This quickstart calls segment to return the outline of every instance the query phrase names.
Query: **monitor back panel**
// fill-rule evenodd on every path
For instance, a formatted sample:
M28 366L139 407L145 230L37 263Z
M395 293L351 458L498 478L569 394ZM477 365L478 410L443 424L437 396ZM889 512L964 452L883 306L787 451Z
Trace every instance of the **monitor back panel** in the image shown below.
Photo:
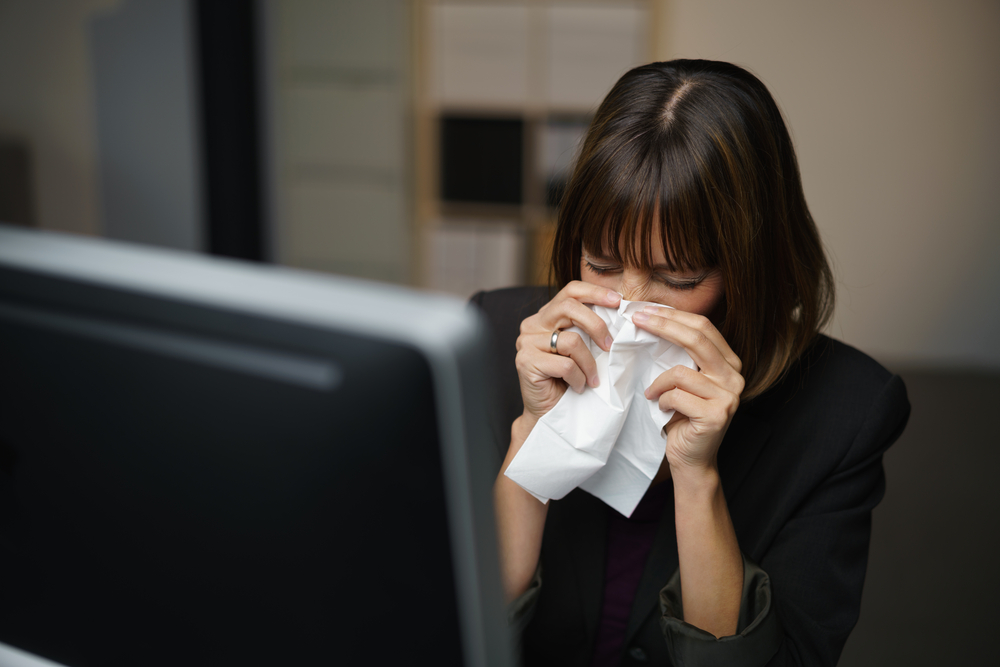
M430 367L420 353L404 345L164 300L99 287L65 283L56 278L0 271L0 566L5 582L0 600L0 641L69 665L392 664L432 655L436 665L463 663Z

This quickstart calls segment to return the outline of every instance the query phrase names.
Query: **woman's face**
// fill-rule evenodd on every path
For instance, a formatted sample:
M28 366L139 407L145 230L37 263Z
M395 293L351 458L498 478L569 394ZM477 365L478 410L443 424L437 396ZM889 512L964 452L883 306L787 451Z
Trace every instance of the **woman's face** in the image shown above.
M630 301L648 301L670 306L676 309L706 316L718 326L724 313L724 293L722 273L717 269L709 269L689 271L672 271L668 269L665 255L661 247L656 247L653 254L654 264L652 270L620 265L615 260L584 248L582 252L580 271L582 281L614 290Z

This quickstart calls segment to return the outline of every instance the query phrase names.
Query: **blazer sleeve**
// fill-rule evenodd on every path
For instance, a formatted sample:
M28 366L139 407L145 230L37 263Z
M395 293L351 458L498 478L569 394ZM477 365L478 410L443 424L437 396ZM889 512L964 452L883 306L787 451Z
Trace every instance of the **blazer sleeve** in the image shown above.
M846 640L858 617L870 539L871 513L885 493L882 453L899 437L908 419L910 409L903 382L893 375L874 401L838 467L811 491L779 530L757 565L744 554L744 587L738 634L719 639L683 621L679 574L675 574L661 593L661 625L674 666L685 665L743 667L836 665Z

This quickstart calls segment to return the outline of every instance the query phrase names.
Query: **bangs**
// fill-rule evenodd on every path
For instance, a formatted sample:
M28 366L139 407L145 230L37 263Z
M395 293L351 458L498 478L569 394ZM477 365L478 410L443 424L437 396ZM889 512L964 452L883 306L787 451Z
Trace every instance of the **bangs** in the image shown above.
M668 270L680 272L715 268L718 263L718 236L714 232L715 208L707 194L707 188L688 147L676 146L664 147L662 143L672 143L667 136L665 141L641 142L645 146L623 160L620 154L598 163L604 166L591 174L579 173L576 185L583 196L572 214L581 248L597 256L612 259L617 263L653 271L655 248L662 248ZM639 141L618 150L629 151Z

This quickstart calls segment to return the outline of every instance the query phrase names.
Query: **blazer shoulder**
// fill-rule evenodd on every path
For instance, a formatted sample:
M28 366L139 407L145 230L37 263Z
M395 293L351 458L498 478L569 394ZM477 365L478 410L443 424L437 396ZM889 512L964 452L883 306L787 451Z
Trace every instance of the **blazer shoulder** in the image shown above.
M749 411L765 418L775 431L786 432L790 439L807 438L825 443L820 449L832 456L842 456L852 449L860 456L887 448L898 437L908 420L910 408L905 386L901 379L869 356L853 347L824 335L820 335L777 385L749 403Z
M805 361L815 368L810 382L825 388L831 401L856 406L858 414L866 414L865 423L859 426L863 431L874 426L873 422L880 424L879 430L889 429L895 435L882 434L890 443L896 439L908 420L910 407L905 385L900 377L887 369L871 357L853 347L835 339L821 335L814 346L815 350Z
M478 292L470 298L470 302L478 306L491 321L507 320L515 317L518 323L526 317L536 312L549 298L549 288L544 286L524 286L522 287L512 287Z
M796 365L800 367L801 374L815 382L849 382L856 390L868 388L877 391L892 378L893 374L874 359L854 347L823 334L819 334L816 339L799 360Z
M840 407L856 412L860 408L868 405L887 389L896 386L903 390L901 398L905 401L905 389L900 379L871 357L851 346L825 335L820 334L777 384L753 401L775 407L795 397L808 398L834 412Z
M479 308L490 327L493 338L502 356L506 356L503 351L510 349L520 332L520 325L523 320L537 312L549 299L549 288L531 286L529 287L514 287L478 292L470 298L470 302Z
M523 410L519 382L515 362L517 352L516 345L522 321L536 312L550 297L548 287L514 287L510 288L479 292L471 297L470 302L479 308L487 323L492 341L489 363L496 382L496 390L494 394L491 421L495 445L502 461L509 443L511 424Z

